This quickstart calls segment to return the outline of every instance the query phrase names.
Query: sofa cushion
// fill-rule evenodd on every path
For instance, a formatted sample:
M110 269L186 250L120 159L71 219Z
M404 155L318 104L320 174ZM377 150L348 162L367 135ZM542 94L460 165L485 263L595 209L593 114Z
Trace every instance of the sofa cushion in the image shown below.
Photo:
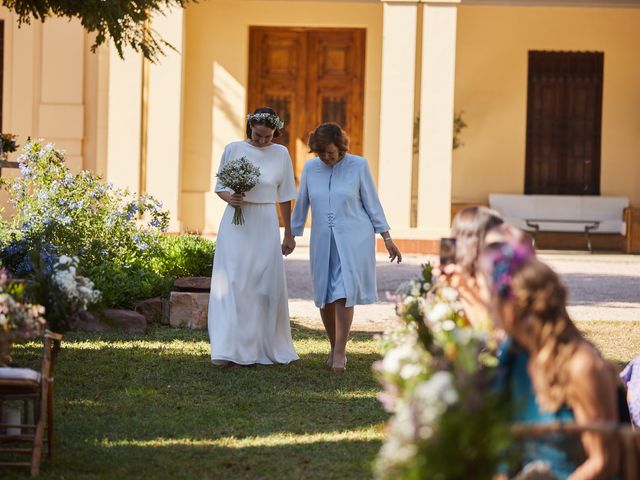
M22 368L0 367L0 380L23 380L39 382L42 375L34 370L26 368Z
M591 221L600 221L599 227L592 229L593 233L612 233L626 235L626 225L623 219L623 211L630 204L626 197L559 195L528 195L506 194L489 194L489 206L502 214L506 222L518 228L530 231L535 229L526 224L526 220L535 221L541 231L574 232L584 232L585 226ZM541 220L555 220L552 222L545 222Z

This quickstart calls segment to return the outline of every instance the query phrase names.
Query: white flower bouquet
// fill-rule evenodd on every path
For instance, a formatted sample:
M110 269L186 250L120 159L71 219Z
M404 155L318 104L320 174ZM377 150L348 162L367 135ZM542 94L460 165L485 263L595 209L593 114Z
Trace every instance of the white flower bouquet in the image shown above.
M98 302L101 300L101 292L97 290L91 280L83 276L77 274L77 270L79 263L78 257L71 257L63 255L58 260L53 269L53 281L58 288L66 297L72 310L77 311L86 310L89 306Z
M243 157L228 162L220 171L217 175L224 187L229 188L235 193L243 194L249 191L259 183L260 169L243 156ZM235 225L244 225L244 218L241 207L234 207L235 209L232 223Z
M421 277L404 284L396 293L398 323L381 337L380 344L385 357L374 365L374 371L383 388L378 398L391 415L384 442L375 462L375 476L378 480L429 478L490 478L501 462L509 459L507 449L510 439L508 432L509 409L505 399L494 389L497 359L495 355L496 346L485 332L473 329L466 318L457 291L434 278L430 265L424 265Z

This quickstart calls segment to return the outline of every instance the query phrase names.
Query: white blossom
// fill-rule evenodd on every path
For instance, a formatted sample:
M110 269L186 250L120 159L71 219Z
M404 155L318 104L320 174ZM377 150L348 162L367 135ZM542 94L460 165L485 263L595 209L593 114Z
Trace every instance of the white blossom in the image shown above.
M449 305L443 302L440 302L435 304L427 314L428 320L433 323L440 323L444 321L451 313L451 309Z

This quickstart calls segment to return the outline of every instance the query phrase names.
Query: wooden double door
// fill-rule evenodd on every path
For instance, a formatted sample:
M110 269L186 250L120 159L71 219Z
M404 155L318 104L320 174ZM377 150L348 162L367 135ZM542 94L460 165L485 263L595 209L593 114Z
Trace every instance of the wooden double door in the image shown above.
M250 32L248 112L262 106L274 108L285 122L284 135L275 141L288 147L293 161L295 175L298 182L305 161L310 157L307 146L308 135L319 124L325 122L336 122L344 128L350 137L350 152L362 155L363 133L365 33L365 29L321 29L262 27L251 27Z
M599 52L568 52L530 51L529 56L525 194L538 194L600 195L600 184L601 126L604 54Z

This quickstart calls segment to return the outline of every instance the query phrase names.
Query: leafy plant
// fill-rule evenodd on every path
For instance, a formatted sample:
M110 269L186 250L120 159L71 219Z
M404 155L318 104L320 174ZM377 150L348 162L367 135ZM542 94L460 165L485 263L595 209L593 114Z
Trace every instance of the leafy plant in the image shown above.
M212 270L213 259L215 252L215 242L200 236L187 234L179 236L163 236L160 243L160 254L154 258L154 270L173 277L206 276L211 276Z
M454 150L464 145L464 144L460 139L460 134L462 130L468 126L464 121L462 117L463 111L455 113L454 118L453 130L454 132L452 149Z
M17 135L9 133L2 133L0 136L0 154L12 153L17 150L18 146L16 141Z
M96 304L101 300L101 292L96 289L92 281L78 273L79 260L75 257L69 257L64 255L54 259L45 255L37 255L31 251L31 264L34 268L33 272L26 280L26 297L39 302L45 307L47 322L51 330L60 333L66 332L74 327L79 318L80 312L87 310L89 306Z
M96 288L102 292L102 301L101 306L105 308L132 308L136 300L169 295L173 282L173 277L160 274L147 267L135 266L124 268L112 262L106 262L102 264L92 266L83 270L84 274L92 280Z
M18 159L23 178L3 179L2 184L9 194L9 199L17 211L13 219L11 240L0 256L15 273L28 274L32 268L29 264L29 251L44 252L54 256L66 255L78 257L83 268L101 264L106 261L115 262L124 267L143 264L159 249L160 232L167 228L169 219L168 212L162 210L162 204L150 196L135 198L125 190L117 189L88 170L75 175L66 167L63 154L51 144L44 145L38 141L27 143ZM147 220L141 223L138 218L145 215Z
M43 316L45 310L43 306L24 302L24 285L15 283L8 280L7 272L0 268L0 366L11 363L11 345L16 342L23 341L33 338L43 332L46 322Z
M164 53L163 48L172 46L160 37L158 33L148 26L152 15L163 14L172 7L184 8L190 1L194 3L198 0L150 0L112 1L26 0L3 0L2 5L17 14L19 24L30 24L32 18L43 21L52 16L79 18L82 25L88 32L96 32L95 40L91 50L95 51L97 47L111 39L121 57L123 57L123 47L128 46L143 54L145 58L155 61Z
M397 311L401 320L398 327L382 336L381 345L385 352L383 360L374 366L384 390L379 399L393 416L390 421L385 441L376 461L376 476L383 479L392 478L414 479L429 478L457 479L466 478L491 478L502 461L509 459L507 449L510 439L508 430L509 410L507 402L492 386L497 363L496 346L487 333L472 328L466 318L456 290L438 281L434 276L430 264L422 266L421 278L403 284L399 292Z

